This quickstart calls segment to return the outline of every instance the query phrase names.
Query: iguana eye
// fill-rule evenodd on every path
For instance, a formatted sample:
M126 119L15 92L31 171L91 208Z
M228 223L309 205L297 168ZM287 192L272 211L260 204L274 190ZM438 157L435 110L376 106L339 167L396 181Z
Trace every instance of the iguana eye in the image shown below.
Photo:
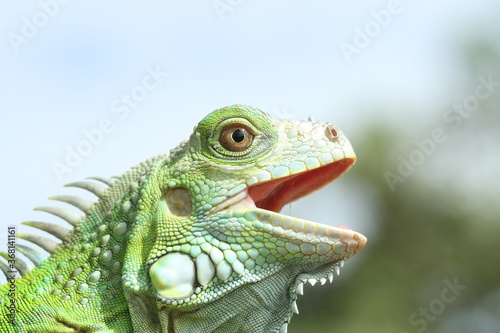
M201 121L196 128L195 133L199 140L202 155L211 159L215 158L214 163L226 164L241 167L254 163L260 158L271 152L275 146L279 136L276 124L267 114L252 108L245 108L241 106L233 106L217 110L210 114Z
M226 149L230 151L236 152L240 152L245 150L250 147L253 141L254 136L250 130L245 126L241 124L231 124L223 129L220 134L219 139L220 144Z

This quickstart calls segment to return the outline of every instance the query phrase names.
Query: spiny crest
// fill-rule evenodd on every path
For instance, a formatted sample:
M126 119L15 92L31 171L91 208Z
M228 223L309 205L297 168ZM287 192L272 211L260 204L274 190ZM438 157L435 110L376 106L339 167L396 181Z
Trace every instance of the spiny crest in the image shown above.
M32 263L31 265L27 260L17 257L12 263L14 267L21 276L26 275L32 268L40 266L47 257L45 253L36 248L24 245L17 242L13 243L16 252L20 253ZM73 182L65 185L67 187L74 187L86 190L101 198L105 192L119 177L104 178L102 177L88 177L87 179L98 181L96 182L86 180ZM63 208L51 206L42 206L34 208L34 210L48 213L58 217L75 227L84 216ZM37 221L26 221L21 223L43 231L63 241L71 229L52 223ZM59 244L51 239L38 235L26 233L16 233L15 237L32 243L51 254ZM95 202L76 196L68 195L56 195L48 199L65 203L75 207L85 214L89 211ZM4 261L0 261L0 269L7 278L8 272L13 270ZM9 261L10 258L8 253L4 251L0 251L0 256Z

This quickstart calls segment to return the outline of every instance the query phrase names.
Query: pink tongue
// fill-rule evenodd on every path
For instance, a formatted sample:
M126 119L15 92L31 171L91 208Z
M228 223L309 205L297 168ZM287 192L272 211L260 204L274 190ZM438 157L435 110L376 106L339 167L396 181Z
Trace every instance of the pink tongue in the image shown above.
M347 230L353 230L351 228L343 226L337 226L335 227Z

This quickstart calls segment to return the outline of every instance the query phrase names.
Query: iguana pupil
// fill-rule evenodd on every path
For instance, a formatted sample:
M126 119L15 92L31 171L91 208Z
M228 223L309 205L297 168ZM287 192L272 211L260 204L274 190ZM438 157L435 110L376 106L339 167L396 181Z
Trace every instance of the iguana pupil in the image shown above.
M235 142L239 143L243 141L245 138L245 132L241 129L236 129L232 134L232 138Z
M228 126L222 130L219 139L220 143L223 147L229 151L234 152L240 152L244 151L249 148L252 144L254 136L250 129L248 129L245 125L239 124L233 124Z

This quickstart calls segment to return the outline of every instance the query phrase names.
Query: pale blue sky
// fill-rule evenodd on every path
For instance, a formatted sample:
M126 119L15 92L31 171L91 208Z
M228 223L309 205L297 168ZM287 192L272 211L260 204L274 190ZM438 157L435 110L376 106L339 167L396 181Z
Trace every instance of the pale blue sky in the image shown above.
M25 220L56 220L31 208L51 203L45 198L55 194L81 194L81 190L63 189L62 184L95 175L107 176L121 173L150 156L166 152L188 137L194 125L206 114L214 109L233 104L250 104L280 116L305 119L309 116L335 123L353 139L372 121L383 121L402 128L437 123L444 111L455 101L463 99L474 84L461 69L464 61L455 52L464 37L485 34L494 28L498 36L499 1L489 0L460 2L452 1L400 1L400 12L391 16L390 22L371 38L370 43L348 62L339 47L343 43L353 44L356 28L364 29L374 18L371 12L386 9L388 1L335 2L331 1L242 1L220 16L213 5L229 1L70 1L57 7L41 5L59 3L55 0L27 1L0 1L0 109L2 113L2 172L3 176L2 215L4 222L17 224ZM334 199L319 194L286 208L293 214L324 223L347 225L370 236L369 209L361 210L356 207L374 204L369 197L359 196L363 189L345 189L340 179ZM85 140L84 132L98 127L104 121L109 131L71 171L58 177L53 169L54 162L64 163L70 147L74 149ZM124 117L117 107L126 105L120 100L123 94L140 93L143 80L154 70L168 73L168 77L160 77L154 88ZM37 22L40 27L26 38L29 25ZM449 163L436 157L429 166ZM335 216L331 214L331 200L336 201ZM303 211L307 205L314 205L314 211ZM15 44L22 38L24 44Z

